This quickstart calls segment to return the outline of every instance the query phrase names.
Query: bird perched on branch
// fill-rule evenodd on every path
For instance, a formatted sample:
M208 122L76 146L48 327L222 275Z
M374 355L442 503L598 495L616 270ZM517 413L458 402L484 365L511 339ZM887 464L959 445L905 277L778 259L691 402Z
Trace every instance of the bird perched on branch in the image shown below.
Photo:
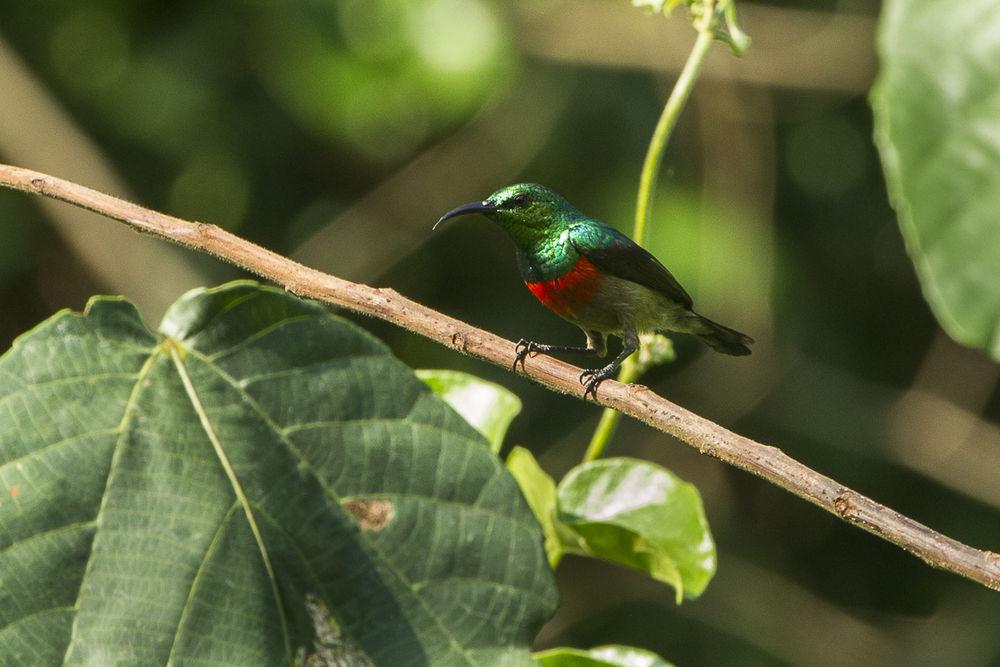
M588 339L585 346L549 345L521 339L516 347L514 367L535 352L589 352L605 357L607 334L620 335L624 349L609 365L583 372L580 378L586 394L595 396L600 382L616 374L623 361L638 349L640 332L681 332L695 335L716 351L731 355L749 355L752 338L693 312L691 297L656 258L619 231L585 215L552 190L538 184L517 184L498 190L483 201L464 204L444 214L435 225L461 215L482 214L500 226L515 243L520 274L529 290L549 309L582 329Z

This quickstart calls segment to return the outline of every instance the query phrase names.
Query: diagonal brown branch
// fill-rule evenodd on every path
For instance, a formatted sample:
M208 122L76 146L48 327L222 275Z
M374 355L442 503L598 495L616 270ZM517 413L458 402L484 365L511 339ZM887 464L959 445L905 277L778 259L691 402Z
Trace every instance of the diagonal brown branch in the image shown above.
M391 290L355 283L316 271L240 238L213 225L192 222L172 217L52 176L12 166L0 165L0 185L65 201L122 222L139 231L158 235L191 248L205 251L285 287L290 292L386 320L469 355L509 368L514 354L514 343L418 304ZM995 590L1000 590L1000 554L971 547L942 534L834 481L784 454L780 449L750 440L674 404L640 385L626 385L611 380L601 384L597 403L615 408L687 443L702 452L750 472L813 503L845 520L910 552L932 565L964 576ZM578 368L544 355L529 361L525 374L549 389L582 397Z

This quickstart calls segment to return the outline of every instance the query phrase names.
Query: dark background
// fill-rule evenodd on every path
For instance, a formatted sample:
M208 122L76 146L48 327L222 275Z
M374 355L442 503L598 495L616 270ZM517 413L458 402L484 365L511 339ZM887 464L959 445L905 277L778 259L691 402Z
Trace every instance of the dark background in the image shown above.
M377 0L207 3L201 2L7 0L0 11L0 159L74 180L182 217L210 222L337 275L394 289L442 311L514 339L577 343L579 332L542 309L519 282L510 245L482 219L462 219L432 234L429 227L443 211L519 180L547 183L593 216L630 230L639 170L655 121L695 36L682 11L667 19L650 16L621 0ZM886 196L866 96L878 69L873 47L879 4L862 1L740 3L743 24L755 43L742 61L717 44L666 155L648 244L692 293L701 311L758 339L750 359L724 358L685 338L676 338L678 360L648 374L644 383L694 411L763 442L965 543L995 549L1000 545L1000 403L997 364L948 340L926 307ZM719 573L701 599L674 606L672 590L617 567L567 557L558 571L564 606L539 636L538 646L629 643L655 650L678 664L911 664L1000 665L1000 594L941 572L758 479L737 471L633 422L624 422L609 452L644 457L665 465L700 488L719 549ZM61 204L4 191L0 193L0 342L5 350L13 338L61 308L80 309L94 293L127 294L153 327L168 304L190 287L239 277L235 269ZM506 385L526 403L507 440L530 448L556 477L580 460L599 411L377 321L360 319L412 366L462 369Z

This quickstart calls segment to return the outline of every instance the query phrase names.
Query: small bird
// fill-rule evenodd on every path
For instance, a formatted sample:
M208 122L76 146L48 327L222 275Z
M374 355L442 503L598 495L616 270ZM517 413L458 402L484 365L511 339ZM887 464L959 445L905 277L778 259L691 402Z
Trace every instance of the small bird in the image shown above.
M692 299L674 277L655 257L617 230L581 213L560 195L539 184L515 184L499 190L482 201L462 205L444 214L434 225L434 229L444 221L461 215L482 214L500 226L514 242L521 276L527 287L544 306L583 330L587 340L585 346L549 345L521 339L516 346L514 367L535 353L586 352L606 356L606 336L612 334L622 337L623 351L609 364L580 374L585 396L595 395L600 382L616 374L623 361L639 348L639 332L681 332L695 335L716 351L735 356L751 354L752 338L694 313Z

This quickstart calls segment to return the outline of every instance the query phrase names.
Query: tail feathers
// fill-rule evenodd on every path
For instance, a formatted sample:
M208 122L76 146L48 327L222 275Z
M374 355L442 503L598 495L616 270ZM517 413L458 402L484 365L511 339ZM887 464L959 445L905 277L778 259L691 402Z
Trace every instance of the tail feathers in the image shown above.
M728 355L741 356L752 354L749 345L755 342L751 337L717 323L702 316L695 314L697 322L690 332L695 334L714 350Z

